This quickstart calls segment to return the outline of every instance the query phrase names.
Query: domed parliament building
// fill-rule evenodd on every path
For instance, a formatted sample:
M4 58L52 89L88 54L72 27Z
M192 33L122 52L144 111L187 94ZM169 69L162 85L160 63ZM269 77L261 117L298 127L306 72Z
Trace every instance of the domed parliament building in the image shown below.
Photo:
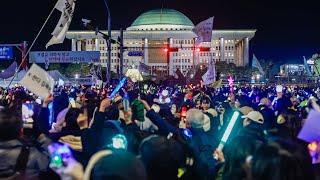
M142 14L123 32L125 49L123 57L124 72L133 67L139 67L140 63L143 63L149 67L148 74L161 74L172 75L178 69L185 74L194 67L205 66L212 60L219 62L233 63L237 66L245 66L249 64L249 41L254 37L256 30L220 30L212 29L212 42L202 42L197 48L194 44L196 35L192 30L195 26L191 20L181 12L171 9L157 9L148 11ZM106 66L108 54L106 42L101 35L96 35L94 31L68 31L67 38L72 40L72 51L100 51L102 65ZM120 64L119 51L119 44L112 44L111 52L111 70L117 72ZM116 40L120 34L120 30L112 30L112 39Z

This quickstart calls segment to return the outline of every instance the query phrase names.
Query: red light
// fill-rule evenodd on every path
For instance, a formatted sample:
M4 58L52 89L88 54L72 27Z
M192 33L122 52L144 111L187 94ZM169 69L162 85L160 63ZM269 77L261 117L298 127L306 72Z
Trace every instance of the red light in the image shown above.
M165 48L164 51L167 52L169 51L168 48Z
M199 52L200 52L200 48L196 48L196 51Z
M186 107L182 107L181 112L181 117L186 117L187 109Z

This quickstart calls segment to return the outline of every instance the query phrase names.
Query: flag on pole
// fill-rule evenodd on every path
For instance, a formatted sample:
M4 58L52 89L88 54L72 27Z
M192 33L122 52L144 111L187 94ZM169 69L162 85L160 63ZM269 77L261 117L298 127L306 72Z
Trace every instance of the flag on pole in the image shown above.
M212 33L214 17L210 17L209 19L203 21L196 25L193 31L197 36L195 43L197 45L198 45L203 42L211 42L212 37Z
M46 45L46 48L54 44L58 44L63 43L64 40L67 32L71 23L74 12L75 6L75 0L58 0L58 1L55 6L55 9L59 10L62 13L60 17L59 21L54 30L51 34L53 35L52 37Z
M306 72L308 76L312 76L312 74L307 63L307 61L305 57L306 56L303 56L304 60L304 65Z
M263 75L265 75L265 73L262 67L261 66L260 62L259 61L256 57L257 56L253 55L252 63L252 67L258 68L259 72Z
M207 72L202 76L202 78L204 85L212 84L216 79L215 66L214 62L215 61L211 60L209 65L208 68Z

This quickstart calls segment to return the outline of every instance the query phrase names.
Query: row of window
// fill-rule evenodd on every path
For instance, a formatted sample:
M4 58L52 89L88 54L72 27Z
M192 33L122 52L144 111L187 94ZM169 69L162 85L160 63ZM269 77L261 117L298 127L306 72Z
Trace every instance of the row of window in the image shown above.
M168 30L174 31L183 30L187 30L189 29L177 28L149 28L151 29L147 28L145 29L137 29L138 31L142 30L140 31L159 31L157 30L164 31L170 31Z
M220 53L212 53L208 52L204 53L200 52L202 53L199 53L199 56L211 56L213 57L218 56L216 57L220 56ZM173 53L173 56L176 57L182 57L186 56L187 57L191 57L192 55L192 53L183 53L179 54L177 53ZM232 53L228 52L230 53L225 53L225 56L229 57L233 57L234 55L234 53Z
M151 66L152 69L165 70L167 70L168 66Z
M193 44L194 42L194 40L188 39L180 40L177 39L173 40L173 43L178 45L181 44ZM235 40L224 40L225 44L227 44L231 43L231 44L235 42ZM213 44L219 44L220 42L220 40L217 40L213 41ZM204 44L208 44L210 43L206 43Z
M189 63L192 61L189 59L174 59L173 62L176 63Z
M193 67L190 65L184 65L182 66L174 66L175 69L189 69Z
M173 44L179 45L182 44L193 44L194 42L194 40L193 39L189 39L179 40L175 39L174 41L173 39ZM142 42L138 42L140 41L135 42L129 41L131 42L124 42L124 44L128 44L130 45L134 44L139 45L145 44ZM95 45L95 39L90 39L92 40L88 40L83 43ZM230 43L232 44L236 41L234 40L225 40L225 44L229 44ZM100 44L106 44L106 40L100 39L99 40L98 39L99 43ZM213 44L219 44L220 42L220 40L215 40ZM208 42L207 44L209 44Z

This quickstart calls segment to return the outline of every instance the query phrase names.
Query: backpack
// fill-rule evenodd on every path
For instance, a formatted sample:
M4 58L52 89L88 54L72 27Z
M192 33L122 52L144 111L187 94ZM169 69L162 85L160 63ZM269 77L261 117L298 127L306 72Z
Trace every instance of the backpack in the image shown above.
M12 174L8 174L4 176L0 177L0 180L3 179L10 180L27 179L25 175L25 173L27 166L28 161L30 152L30 147L25 145L23 145L20 152L18 157L16 161L16 163L14 169L14 173Z

